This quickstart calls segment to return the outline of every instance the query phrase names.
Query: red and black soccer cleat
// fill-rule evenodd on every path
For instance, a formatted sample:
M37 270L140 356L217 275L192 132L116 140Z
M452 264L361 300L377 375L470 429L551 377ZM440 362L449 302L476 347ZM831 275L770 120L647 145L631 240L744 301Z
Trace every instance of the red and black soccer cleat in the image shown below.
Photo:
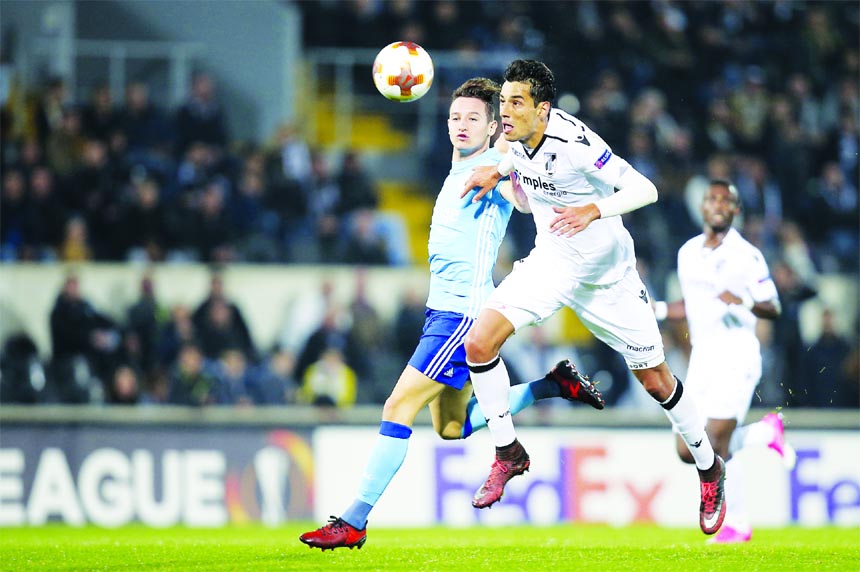
M311 548L316 547L322 549L323 551L340 547L351 548L356 547L360 549L366 541L366 529L359 530L338 517L331 516L328 524L313 531L307 532L303 534L299 537L300 541L306 544Z
M485 482L474 495L472 505L476 508L487 508L502 498L506 483L511 479L528 471L530 466L530 459L524 448L520 445L521 453L513 460L501 460L497 457L492 465L490 474Z
M545 377L554 381L560 386L562 397L567 400L585 403L601 411L605 406L605 401L602 395L588 378L579 372L569 359L561 360Z
M700 512L700 529L707 535L712 535L720 529L726 514L725 491L724 483L726 474L725 463L719 455L715 455L714 467L706 471L699 470L701 495Z

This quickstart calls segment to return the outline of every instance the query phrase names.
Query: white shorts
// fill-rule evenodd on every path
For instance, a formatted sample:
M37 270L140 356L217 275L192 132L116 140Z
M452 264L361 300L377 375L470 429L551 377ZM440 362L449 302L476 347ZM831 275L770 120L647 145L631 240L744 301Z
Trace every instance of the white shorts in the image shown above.
M735 339L732 343L721 343L713 341L695 346L692 351L685 383L685 390L690 391L702 416L709 419L736 419L739 423L743 422L749 409L754 392L761 378L762 364L758 342L747 344L738 344Z
M539 322L551 316L563 306L570 307L591 333L622 355L631 370L654 368L665 361L662 340L646 288L635 269L630 268L621 280L608 286L598 286L581 284L566 277L558 268L562 266L547 257L535 256L534 250L531 255L515 264L510 274L505 278L488 299L486 306L500 312L511 322L516 330Z

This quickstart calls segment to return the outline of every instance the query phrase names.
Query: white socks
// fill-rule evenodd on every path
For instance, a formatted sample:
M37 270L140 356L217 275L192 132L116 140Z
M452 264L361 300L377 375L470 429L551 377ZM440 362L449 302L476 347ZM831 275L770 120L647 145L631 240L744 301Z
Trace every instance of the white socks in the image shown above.
M693 399L688 395L684 395L683 384L675 377L676 382L674 390L668 399L661 403L667 416L687 446L692 455L699 470L706 470L712 467L715 459L715 454L705 430L705 425L699 415Z
M503 447L511 444L516 438L516 434L511 416L509 400L510 382L508 373L501 357L498 356L489 362L483 364L467 362L474 392L478 402L487 422L487 426L496 447Z

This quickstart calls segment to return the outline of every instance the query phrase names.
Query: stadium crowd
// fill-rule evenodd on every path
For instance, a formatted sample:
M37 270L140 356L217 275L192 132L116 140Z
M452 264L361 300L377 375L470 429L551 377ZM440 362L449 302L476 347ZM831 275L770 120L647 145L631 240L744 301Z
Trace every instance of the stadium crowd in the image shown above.
M110 89L103 85L95 88L88 103L69 102L64 81L54 77L34 98L11 96L3 108L2 259L9 261L116 261L289 262L367 264L404 264L402 250L377 211L378 192L356 152L346 152L338 169L333 169L324 153L312 149L288 126L281 126L270 145L235 143L228 137L226 111L219 102L215 82L209 73L196 74L188 101L170 114L150 102L148 85L135 81L126 86L124 105L116 106Z
M837 335L830 310L824 313L822 338L810 348L802 347L798 314L801 303L815 296L818 273L857 273L860 248L860 37L860 6L849 2L581 2L575 3L370 1L301 2L306 46L378 47L397 37L416 41L430 50L450 50L476 62L474 70L439 71L435 93L445 94L467 74L499 75L480 68L481 53L538 55L560 73L560 105L594 128L661 191L657 205L624 216L634 237L643 275L656 298L664 298L678 248L702 227L698 207L710 177L734 180L743 202L742 233L768 257L785 311L766 337L762 405L856 406L858 402L858 324L849 340ZM86 102L69 101L65 80L53 77L35 95L10 95L2 108L0 254L4 261L123 261L396 264L408 263L396 227L378 212L377 189L358 152L347 152L336 169L322 150L310 148L296 127L282 126L270 143L233 142L212 75L197 73L187 102L172 111L153 105L145 83L131 81L120 106L108 87L97 87ZM422 300L405 304L396 324L384 324L359 295L348 318L321 309L318 327L300 348L255 349L239 308L224 297L215 274L211 296L197 308L162 309L148 280L123 324L108 319L82 298L73 275L68 278L51 315L53 346L47 377L71 381L36 395L3 394L3 401L93 401L198 404L315 402L347 405L355 400L357 386L382 378L377 364L405 362L409 355L391 356L383 340L406 340L404 352L410 351L423 319ZM7 372L32 366L34 348L24 335L9 339L3 352L4 390L9 388ZM528 251L533 235L524 218L514 218L509 232L514 244L507 256L513 260ZM426 159L429 180L442 181L451 152L438 151ZM667 327L667 350L686 352L682 325ZM596 358L596 368L616 368ZM322 387L337 378L337 390Z

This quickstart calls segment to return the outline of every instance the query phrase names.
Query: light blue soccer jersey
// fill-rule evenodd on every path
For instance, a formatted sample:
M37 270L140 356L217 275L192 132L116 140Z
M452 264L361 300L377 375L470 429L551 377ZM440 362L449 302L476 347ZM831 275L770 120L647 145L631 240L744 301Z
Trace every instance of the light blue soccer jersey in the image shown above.
M486 195L477 203L470 203L474 193L460 199L460 194L473 169L478 166L498 164L502 157L496 150L490 149L480 155L465 161L452 163L452 167L438 195L433 212L428 246L431 277L427 307L434 310L456 312L471 317L476 317L486 299L493 290L492 270L512 212L512 206L501 194L497 188Z

